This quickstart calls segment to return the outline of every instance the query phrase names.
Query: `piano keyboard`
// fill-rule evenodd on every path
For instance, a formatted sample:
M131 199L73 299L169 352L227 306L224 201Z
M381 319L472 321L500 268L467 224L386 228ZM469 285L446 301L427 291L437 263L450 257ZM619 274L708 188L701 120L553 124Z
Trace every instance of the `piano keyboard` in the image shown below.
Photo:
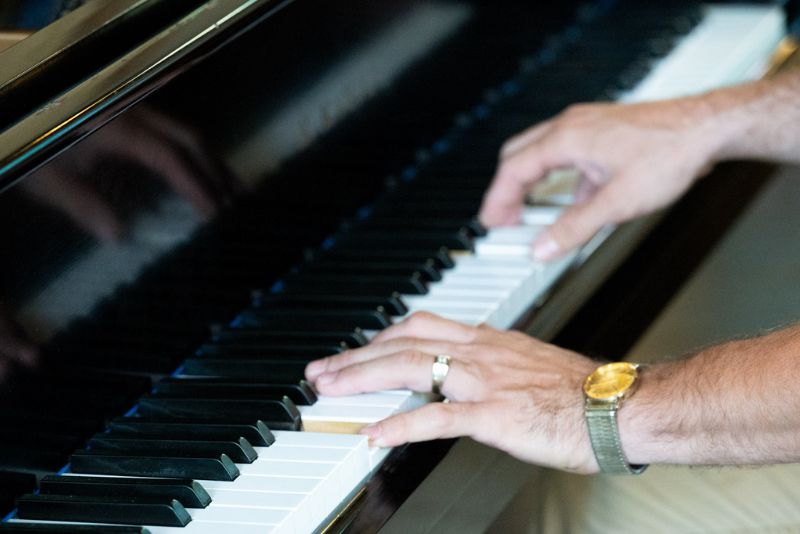
M369 448L365 438L354 434L362 426L427 402L426 397L405 390L338 398L319 397L300 378L307 359L365 344L376 331L422 310L473 325L487 323L498 328L511 328L524 311L544 300L551 286L574 264L578 253L546 265L533 261L528 254L531 240L558 216L570 190L559 184L524 213L523 226L485 231L470 218L482 194L484 183L471 183L449 193L441 204L436 197L450 187L446 182L432 188L429 179L402 182L387 198L378 201L368 217L335 237L309 264L286 276L273 292L258 296L230 327L222 329L175 373L141 398L133 414L113 420L105 433L94 435L86 449L75 452L65 473L43 479L39 492L19 498L16 513L0 526L0 531L31 532L36 528L72 533L78 524L88 532L305 533L325 529L332 517L355 496L390 451ZM692 30L675 45L671 54L649 62L649 71L633 86L616 88L618 99L627 102L681 95L758 76L782 36L783 20L779 9L764 6L709 6ZM393 195L414 212L394 209Z

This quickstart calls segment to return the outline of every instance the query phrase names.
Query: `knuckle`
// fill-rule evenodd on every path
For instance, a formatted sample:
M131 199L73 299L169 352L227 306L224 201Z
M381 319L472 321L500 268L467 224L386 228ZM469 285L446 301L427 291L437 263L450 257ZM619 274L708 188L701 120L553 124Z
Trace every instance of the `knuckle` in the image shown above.
M440 433L444 433L453 427L456 417L453 407L452 405L440 403L433 406L428 415L428 420L432 428L436 429Z
M401 352L400 355L403 365L410 367L414 367L421 366L428 362L430 356L415 348L407 349Z
M385 434L389 434L393 438L401 437L405 438L408 434L409 429L408 414L402 414L402 415L394 417L383 423L383 430Z
M435 316L431 313L426 311L418 311L415 312L405 320L408 329L412 332L416 332L431 320Z
M349 366L358 361L357 354L350 349L339 354L325 358L326 365L325 367L326 371L331 371Z
M374 339L371 343L372 345L376 345L380 344L393 352L398 352L402 351L405 347L413 346L413 337L402 335L389 339L385 341L378 341Z

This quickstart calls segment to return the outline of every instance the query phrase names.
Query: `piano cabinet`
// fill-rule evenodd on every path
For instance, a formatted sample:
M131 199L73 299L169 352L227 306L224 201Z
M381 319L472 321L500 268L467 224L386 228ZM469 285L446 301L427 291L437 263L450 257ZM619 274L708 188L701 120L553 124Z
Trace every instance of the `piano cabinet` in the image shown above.
M721 165L668 212L602 232L585 248L554 266L534 265L525 254L527 240L480 226L475 217L504 139L576 101L633 101L691 92L757 75L784 34L785 15L777 6L707 8L688 0L657 6L629 0L549 3L468 0L308 2L301 0L225 0L178 3L127 0L109 5L89 2L0 54L0 124L0 297L41 353L37 367L16 366L0 392L0 504L8 515L0 530L18 528L25 520L48 519L68 531L68 520L141 524L155 532L225 529L231 532L378 531L451 450L474 453L466 442L437 441L377 452L356 436L298 432L302 426L352 429L428 400L402 391L366 397L351 413L331 399L319 399L301 375L310 358L366 344L375 331L415 310L433 310L463 321L513 328L597 357L625 354L769 179L774 167L749 162ZM168 521L192 519L186 527L164 527L165 510L150 501L168 489L119 482L121 495L84 495L86 509L60 493L79 486L52 482L52 474L70 475L69 460L81 474L193 478L210 493L211 504L170 504ZM699 65L672 62L695 73L659 74L673 53L715 61L686 47L690 39L740 39L741 35L719 30L735 23L749 31L751 47L726 60L732 70L711 79ZM568 184L554 180L552 190L532 199L527 235L571 199ZM287 484L287 494L257 488L258 477ZM652 82L656 74L688 81L666 88ZM238 480L233 487L207 478L211 472ZM258 506L259 490L284 503ZM43 477L53 493L32 496ZM122 510L123 498L134 499L140 508ZM287 471L293 461L306 476Z

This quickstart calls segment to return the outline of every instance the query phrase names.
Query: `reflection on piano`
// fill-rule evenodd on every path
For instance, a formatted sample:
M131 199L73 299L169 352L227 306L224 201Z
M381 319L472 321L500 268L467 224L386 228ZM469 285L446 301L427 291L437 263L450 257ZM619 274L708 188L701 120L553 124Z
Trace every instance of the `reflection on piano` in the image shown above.
M450 444L413 445L393 451L369 448L359 427L430 400L404 390L346 398L322 398L301 378L308 360L366 344L375 332L417 311L429 311L467 323L520 328L546 338L556 336L657 220L604 231L583 250L550 265L530 261L528 244L571 200L570 173L556 174L533 195L522 226L486 231L474 217L494 168L497 148L506 137L578 100L609 99L633 101L677 96L761 75L784 30L782 10L768 5L704 7L688 0L657 7L622 1L537 7L508 2L441 1L344 4L231 0L196 6L125 54L38 104L30 115L6 123L0 137L0 212L3 261L0 296L43 349L38 369L19 369L4 387L0 415L0 496L8 516L0 531L74 532L79 523L89 532L312 532L332 528L377 531ZM94 8L89 4L45 31L64 31ZM90 33L96 47L112 36ZM64 51L57 63L67 65L75 59ZM97 228L112 221L115 232ZM5 99L22 98L9 88Z

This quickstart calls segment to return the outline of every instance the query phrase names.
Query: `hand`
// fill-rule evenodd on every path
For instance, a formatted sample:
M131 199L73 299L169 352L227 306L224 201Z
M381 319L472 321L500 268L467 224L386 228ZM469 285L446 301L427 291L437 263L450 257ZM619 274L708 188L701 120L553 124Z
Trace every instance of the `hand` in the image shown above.
M21 330L10 317L4 306L0 305L0 383L4 380L11 371L14 364L19 364L30 367L34 366L37 362L38 358L38 352L36 346L25 338Z
M369 345L310 363L306 369L306 376L322 395L345 395L400 388L423 392L431 391L431 368L435 355L446 354L452 357L450 370L443 384L442 391L450 403L433 403L403 414L396 415L362 430L376 446L394 446L409 442L465 436L503 450L524 461L582 473L597 472L597 467L588 438L583 410L582 381L597 365L583 356L542 342L518 332L500 331L487 326L470 327L427 313L418 313L382 332Z
M686 191L695 178L707 171L722 142L722 136L704 99L700 96L667 101L627 105L621 104L586 104L573 106L554 118L534 126L506 142L501 150L500 163L493 181L483 200L479 218L489 227L518 224L524 200L533 185L554 169L575 168L583 176L575 192L576 203L564 212L554 225L540 235L533 247L536 258L542 260L554 259L587 241L606 224L622 222L665 206Z

